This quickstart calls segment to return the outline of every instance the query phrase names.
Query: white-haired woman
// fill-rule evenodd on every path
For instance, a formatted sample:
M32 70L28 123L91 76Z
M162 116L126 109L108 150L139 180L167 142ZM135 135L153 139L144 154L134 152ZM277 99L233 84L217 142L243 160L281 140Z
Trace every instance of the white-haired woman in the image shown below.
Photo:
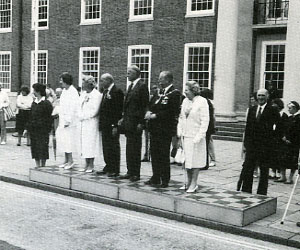
M81 155L85 160L85 167L78 171L89 173L93 172L94 168L94 158L99 155L100 150L99 147L100 140L99 127L99 123L98 114L101 102L102 96L99 91L95 87L95 81L93 77L84 75L82 79L83 85L83 91L80 97L80 107L79 111L80 129L80 139Z
M182 139L181 141L185 154L185 167L187 174L187 181L186 185L187 193L191 193L196 192L198 188L197 181L199 173L199 169L206 166L207 156L206 137L206 133L208 128L209 122L209 107L206 99L200 96L200 87L198 83L194 81L187 81L185 88L185 93L186 97L183 102L179 119L178 128L178 136Z

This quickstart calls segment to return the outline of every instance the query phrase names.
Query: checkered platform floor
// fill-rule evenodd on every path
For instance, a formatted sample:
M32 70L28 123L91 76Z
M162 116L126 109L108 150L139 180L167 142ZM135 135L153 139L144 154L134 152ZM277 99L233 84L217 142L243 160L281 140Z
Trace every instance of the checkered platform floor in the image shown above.
M211 188L213 187L206 187L199 185L198 191L196 193L188 194L183 190L178 189L183 185L183 183L176 181L171 180L168 188L161 188L157 186L153 186L145 185L144 182L148 180L142 177L140 178L142 179L136 182L131 182L126 179L110 178L106 176L100 176L95 173L89 173L79 172L77 168L65 170L56 166L47 167L36 169L37 170L45 172L83 179L104 183L111 185L117 185L121 187L137 189L141 191L158 193L160 195L169 195L185 199L191 200L195 202L206 203L217 206L228 207L232 209L242 210L257 206L262 203L272 200L274 198L253 194L244 193L230 190Z

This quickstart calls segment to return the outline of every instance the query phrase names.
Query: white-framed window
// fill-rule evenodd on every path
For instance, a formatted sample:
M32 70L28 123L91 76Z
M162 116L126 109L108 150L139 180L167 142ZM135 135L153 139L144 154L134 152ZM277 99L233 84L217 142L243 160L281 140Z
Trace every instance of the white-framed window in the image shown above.
M153 20L154 1L155 0L130 0L130 5L129 12L130 10L129 17L129 21L140 21Z
M32 0L32 29L34 29L34 16L35 12L34 11L34 7L35 1L38 1L38 19L37 24L38 22L38 28L42 30L43 29L48 29L49 9L49 1L47 0Z
M3 90L7 90L10 91L11 89L11 52L9 51L0 51L0 85Z
M89 75L93 76L98 87L99 83L100 69L100 47L81 47L80 49L80 53L79 74L79 85L81 88L82 84L82 75Z
M266 17L267 21L275 21L273 20L280 21L286 21L288 18L289 0L267 0L266 5Z
M140 68L141 74L141 79L150 86L151 76L151 61L152 49L152 45L130 45L132 46L128 46L128 67L134 65L138 66Z
M101 16L102 0L81 0L81 25L100 24L101 22Z
M284 79L285 75L284 71L285 65L285 49L286 41L266 41L262 43L262 49L261 72L261 76L260 87L265 88L267 81L271 81L276 84L277 89L282 97L284 86Z
M12 30L11 25L12 27L12 9L11 0L1 0L0 3L0 33L9 32L13 31Z
M38 53L38 77L37 82L43 84L47 84L48 66L48 51L46 50L39 50ZM31 87L35 82L35 51L31 51Z
M215 0L187 0L187 6L186 17L208 16L211 16L215 14L215 10L214 12L215 6Z
M211 88L211 77L212 59L212 55L213 43L189 43L185 45L184 58L184 66L183 87L187 81L194 81L198 82L201 88Z

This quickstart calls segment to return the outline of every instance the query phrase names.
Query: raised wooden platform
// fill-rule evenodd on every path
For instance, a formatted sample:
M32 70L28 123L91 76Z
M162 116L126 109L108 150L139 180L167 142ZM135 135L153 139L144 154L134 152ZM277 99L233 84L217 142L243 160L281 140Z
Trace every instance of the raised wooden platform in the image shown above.
M244 226L270 215L276 213L277 199L265 196L255 195L228 190L199 186L198 192L193 194L187 194L179 189L182 183L171 181L169 187L165 189L144 185L145 178L137 182L133 183L128 180L121 180L100 176L93 173L89 174L79 172L75 169L71 170L65 170L54 166L30 170L30 180L63 188L105 197L143 206L156 209L160 209L183 215L193 216L194 217L237 226Z

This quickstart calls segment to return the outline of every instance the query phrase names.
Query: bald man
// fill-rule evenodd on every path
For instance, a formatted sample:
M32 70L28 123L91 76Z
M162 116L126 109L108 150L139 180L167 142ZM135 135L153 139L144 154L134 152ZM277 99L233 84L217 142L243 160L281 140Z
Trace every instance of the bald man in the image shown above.
M268 102L269 95L267 89L259 89L257 92L257 100L258 104L250 108L248 113L245 132L244 144L246 151L246 155L245 159L238 183L237 190L241 190L252 194L253 176L254 169L256 165L260 167L260 176L257 194L266 195L268 187L268 179L271 160L274 155L275 135L274 130L280 118L279 111Z

